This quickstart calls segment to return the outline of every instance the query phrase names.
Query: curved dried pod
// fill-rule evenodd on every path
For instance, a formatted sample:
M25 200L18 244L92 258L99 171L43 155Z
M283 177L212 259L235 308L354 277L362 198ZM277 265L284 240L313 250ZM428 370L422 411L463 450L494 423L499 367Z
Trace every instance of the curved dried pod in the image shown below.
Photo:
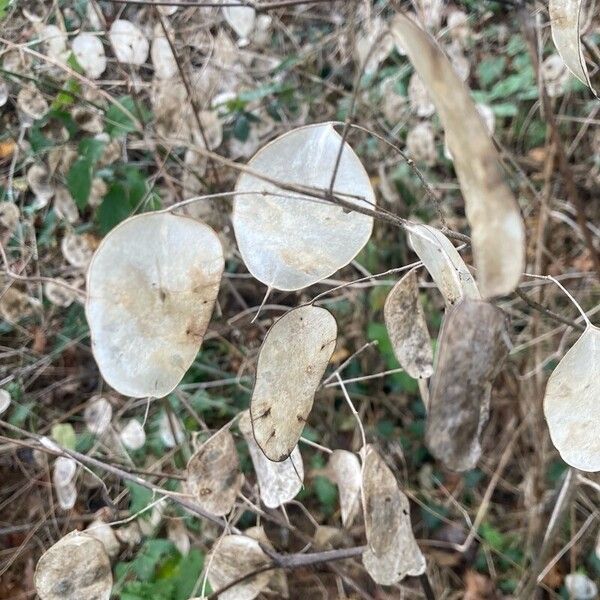
M338 487L342 523L344 527L350 527L352 524L360 508L360 498L362 481L361 464L356 454L345 450L338 449L333 451L329 458L326 469L327 475Z
M62 185L56 185L53 203L54 211L59 218L67 221L68 223L73 224L79 220L79 215L77 206L68 189Z
M61 242L61 250L64 257L70 265L80 269L87 268L92 258L94 250L94 238L87 234L78 234L73 231L67 231L64 236Z
M580 25L583 2L579 0L549 0L549 12L552 38L556 47L566 66L573 75L583 83L587 85L594 95L599 95L592 85L582 49L580 35Z
M67 307L71 305L76 298L75 292L67 287L67 283L64 279L56 277L53 281L45 282L43 288L45 297L49 300L51 304L61 307Z
M220 516L228 514L234 506L244 480L240 467L233 437L228 430L223 430L206 441L192 456L188 462L186 485L189 493L193 495L198 504L205 510L215 515Z
M145 63L148 57L149 51L149 42L141 30L135 25L129 21L118 19L112 23L108 35L116 57L119 62L135 65L141 65Z
M463 297L477 299L481 297L476 284L470 272L455 247L443 233L434 227L422 224L409 223L405 225L411 247L421 260L438 288L442 294L447 304L454 304Z
M212 589L217 592L221 589L244 576L270 564L271 560L261 548L257 540L244 535L226 535L217 541L207 560L207 577ZM264 571L244 580L218 595L220 600L253 600L267 587L272 576L271 571Z
M61 539L44 553L37 564L34 576L34 584L36 591L42 600L79 600L86 598L97 600L110 600L113 580L109 558L101 542L85 533L73 531Z
M104 521L98 519L91 522L85 530L85 533L101 542L106 552L110 558L114 558L119 554L120 548L120 543L116 536L112 527Z
M564 356L551 374L546 387L544 402L544 411L553 443L566 463L573 467L583 471L594 472L600 471L600 413L599 409L600 391L600 328L589 324L584 332Z
M84 419L87 427L90 432L95 435L101 435L105 433L110 426L112 418L112 406L108 400L101 396L93 396L88 402L84 410Z
M223 6L222 11L226 21L239 37L241 42L247 41L253 31L256 19L256 12L254 8L242 6Z
M542 77L547 93L549 97L558 97L564 94L566 90L566 86L569 80L570 74L568 69L560 55L556 54L547 57L541 64L540 69Z
M245 411L239 420L239 428L247 443L249 452L257 477L261 501L269 508L276 508L293 499L300 491L303 485L304 473L303 460L297 445L288 459L282 462L273 462L266 457L255 441L250 420L249 411Z
M430 94L445 130L447 143L454 158L454 164L465 201L466 214L472 229L472 245L479 286L482 296L486 298L510 293L516 286L524 269L525 253L525 237L523 221L516 201L504 178L501 164L496 150L466 86L455 73L450 62L433 38L403 14L396 14L391 30L404 48Z
M426 428L426 444L431 453L449 469L457 471L465 471L474 467L481 456L480 436L488 417L491 386L509 352L506 314L502 310L487 301L464 299L446 314L439 339L439 350L431 385Z
M237 241L243 260L252 275L267 285L280 290L297 290L312 284L330 275L350 262L368 241L372 230L373 220L371 216L346 211L341 207L301 194L287 192L274 185L247 173L242 173L238 179L232 219ZM287 184L328 190L342 139L328 123L297 128L279 137L259 150L247 165L251 170ZM344 144L334 187L335 194L358 206L372 208L376 202L369 178L360 161L349 145ZM352 198L344 194L354 195L361 198Z
M48 170L43 164L34 164L28 169L26 177L30 189L35 196L35 204L36 208L41 208L47 205L49 201L55 193L55 187L51 182Z
M288 457L298 442L313 404L315 393L331 357L337 340L337 324L330 312L323 308L308 305L291 310L279 319L270 329L262 345L258 360L256 380L250 405L250 412L254 436L258 445L271 461L283 461Z
M91 33L84 32L79 34L72 40L71 44L72 50L78 63L82 68L89 79L97 79L106 71L107 61L103 45L99 37Z
M162 80L169 79L177 75L178 71L177 63L172 51L168 40L164 32L160 23L156 23L154 31L154 35L151 47L150 54L154 68L155 77Z
M9 90L7 82L0 78L0 107L4 106L7 102L9 97Z
M407 576L418 576L426 571L426 562L415 540L410 519L410 508L408 499L400 489L393 473L371 444L361 450L363 462L362 473L362 498L367 546L362 556L363 563L367 571L376 583L383 585L393 585Z
M25 121L29 120L34 121L43 118L49 109L49 104L43 96L34 85L22 86L17 95L17 106L20 112L26 117Z
M9 392L5 388L0 388L0 415L7 411L10 406L11 402L11 396Z
M86 313L91 332L93 353L104 378L111 386L124 395L136 397L163 397L175 388L197 355L212 314L224 266L223 250L217 234L203 223L186 217L163 213L151 213L133 217L121 223L105 237L91 261L88 273L88 293Z
M433 129L430 123L426 122L422 122L417 124L408 132L406 142L406 148L408 153L415 162L424 164L430 167L435 166L437 159L437 151L435 145L435 139Z
M496 121L495 114L490 106L486 104L482 103L477 103L476 106L478 112L485 124L487 131L492 135L493 135L495 128ZM453 160L452 154L448 146L446 141L444 141L444 153L445 157L449 160Z
M143 447L146 441L146 437L144 429L141 423L135 419L130 419L120 432L120 440L127 449L135 451Z
M408 97L411 110L419 117L424 118L430 118L435 112L435 107L425 86L418 73L414 72L409 80L408 93Z
M414 379L430 377L433 372L433 351L424 311L419 298L419 289L416 273L416 269L412 269L394 286L387 296L384 307L384 318L389 337L396 357L402 368Z
M0 203L0 219L1 233L4 234L12 235L18 226L20 218L20 211L18 207L14 202L5 201Z

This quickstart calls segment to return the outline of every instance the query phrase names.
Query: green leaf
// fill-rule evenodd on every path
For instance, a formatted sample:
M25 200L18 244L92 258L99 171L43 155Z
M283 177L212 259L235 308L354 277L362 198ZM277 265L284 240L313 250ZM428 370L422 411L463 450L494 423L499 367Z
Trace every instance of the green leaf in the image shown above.
M162 539L152 539L146 541L143 545L139 553L131 564L131 568L142 581L148 581L154 578L156 569L160 561L167 555L174 550L173 544L170 540Z
M505 70L507 62L504 56L492 57L482 60L477 67L477 74L480 82L483 87L488 87L502 76Z
M328 515L334 512L337 502L337 488L330 480L322 476L316 476L314 482L314 486L315 492L322 506L323 511Z
M80 94L81 90L81 86L77 80L70 78L65 83L57 95L51 106L52 109L60 110L73 105Z
M51 430L51 437L61 446L71 450L75 450L77 440L75 431L72 425L68 423L60 423L54 425Z
M87 205L93 178L93 163L87 158L83 157L79 157L68 171L66 179L68 189L80 210L84 209Z
M250 131L250 122L248 118L245 113L240 113L236 119L233 129L233 134L235 138L243 142L247 141Z
M120 105L111 104L105 115L106 131L112 138L123 136L130 132L137 130L136 122L131 118L130 114L143 122L147 121L151 113L144 107L136 104L131 96L122 96L117 100Z
M130 494L130 504L129 509L132 514L136 514L141 512L153 502L153 495L152 491L133 482L128 481L126 484ZM148 510L140 516L147 516Z
M497 529L487 523L484 523L480 526L479 533L484 540L494 549L498 551L502 551L505 545L505 536Z

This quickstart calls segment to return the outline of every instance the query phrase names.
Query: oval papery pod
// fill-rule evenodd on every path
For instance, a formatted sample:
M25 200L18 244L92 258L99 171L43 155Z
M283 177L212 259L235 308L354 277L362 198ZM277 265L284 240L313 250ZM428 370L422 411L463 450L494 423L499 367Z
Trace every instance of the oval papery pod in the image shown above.
M101 435L106 432L110 426L112 417L112 406L108 400L100 396L93 396L88 402L84 411L84 419L87 427L90 432L96 435Z
M270 329L261 348L258 361L256 380L250 405L250 412L255 440L267 457L274 461L283 461L288 457L298 442L313 404L314 396L335 347L337 336L337 324L330 312L325 309L309 305L291 310L279 319Z
M492 382L502 367L509 351L506 315L502 310L485 301L466 299L447 312L439 339L439 350L432 379L426 427L426 444L431 453L449 469L457 471L465 471L475 466L481 454L479 438L488 416L490 395Z
M31 190L35 196L35 208L41 208L47 205L49 200L55 194L55 187L50 181L50 177L47 169L44 165L34 164L27 170L27 182Z
M89 266L86 314L90 329L94 356L105 380L121 394L134 397L163 397L175 388L197 355L210 319L218 291L224 266L223 250L217 234L203 223L186 217L162 213L148 213L127 219L108 234L98 248Z
M303 194L289 192L248 173L242 173L238 179L232 219L237 241L243 260L252 275L270 287L283 290L297 290L312 284L330 275L350 262L368 241L372 230L373 218ZM248 167L254 171L283 183L328 190L341 144L341 138L330 123L295 128L261 148L249 162ZM334 187L335 194L358 206L373 208L375 197L367 173L351 147L346 142L341 157ZM358 198L343 195L350 194Z
M139 28L129 21L118 19L113 22L109 31L108 36L118 61L134 65L143 65L148 57L149 49L149 42Z
M0 107L4 106L8 100L9 94L9 89L7 83L2 79L0 79Z
M269 508L276 508L293 499L302 488L304 476L304 469L302 457L298 445L294 448L289 458L282 462L274 462L268 459L256 443L252 430L249 411L245 411L239 421L239 428L247 443L249 452L257 477L261 501Z
M570 77L570 73L561 56L554 54L546 58L541 65L540 70L548 96L551 97L559 97L566 91L566 87Z
M168 448L174 448L185 440L185 433L179 420L175 415L170 415L166 412L162 412L159 422L159 433L162 443Z
M135 419L130 419L120 433L120 438L125 447L131 450L138 450L144 446L146 439L145 431L141 423Z
M167 524L167 537L175 546L181 555L186 556L189 552L191 544L187 529L183 521L178 519L170 520Z
M525 255L525 235L523 221L515 198L505 181L499 156L471 97L469 90L456 74L449 60L432 37L423 30L404 14L396 14L392 24L392 31L402 45L432 98L445 131L447 143L454 159L454 164L465 202L466 215L472 229L472 242L475 265L477 269L479 288L483 297L487 298L512 292L518 283L524 269Z
M0 233L3 234L8 233L10 236L15 231L19 223L20 215L20 211L18 207L15 203L6 201L7 202L0 202L0 227L1 225Z
M9 392L5 388L0 388L0 415L7 411L10 406L11 402L11 396Z
M338 488L342 523L346 528L351 526L360 508L360 499L362 475L360 462L358 458L354 453L344 450L334 450L330 456L326 468L327 476L335 483Z
M53 204L56 215L61 219L65 219L68 223L72 224L78 221L79 215L77 206L68 189L62 185L58 185L55 190L55 194Z
M44 291L44 294L49 301L56 306L67 307L72 304L76 297L75 292L66 287L67 282L61 278L54 278L54 280L46 282L43 287Z
M177 63L172 51L168 40L164 32L160 23L157 23L154 30L154 36L151 47L150 53L155 72L155 76L159 79L169 79L175 76L178 72Z
M289 598L289 591L287 577L285 571L282 569L273 569L271 572L272 574L268 585L264 592L266 596L270 595L276 598ZM267 536L262 526L254 526L244 531L245 535L258 541L261 545L265 546L274 551L274 548L271 542Z
M114 558L119 554L120 548L120 543L117 538L113 529L110 525L100 519L92 521L85 530L85 533L101 542L106 552L110 558Z
M87 534L74 531L61 539L44 553L37 564L34 577L35 589L42 600L80 600L84 598L98 600L109 600L113 581L109 558L101 542Z
M427 225L410 223L405 226L411 246L427 270L448 304L454 304L463 297L477 299L481 297L475 281L455 247L441 231Z
M248 39L254 28L256 17L256 12L254 8L242 6L224 6L222 9L224 16L227 22L239 37L244 41Z
M95 35L83 32L76 36L72 41L72 50L78 63L82 68L88 78L93 79L99 78L105 70L107 65L107 61L103 45L100 39Z
M565 586L570 597L574 600L595 600L598 596L598 588L597 584L584 574L575 572L565 576Z
M75 506L77 499L77 490L74 482L72 481L62 485L55 485L55 491L59 507L64 511L71 510Z
M433 372L433 352L424 311L419 298L419 291L416 273L416 269L412 269L394 286L387 296L384 307L384 318L389 337L396 357L402 368L414 379L430 377Z
M49 57L53 59L59 60L64 57L64 54L66 50L67 38L66 34L55 25L45 25L39 29L39 41L42 42L42 46L45 54Z
M408 153L415 162L424 164L431 167L436 163L437 157L437 153L435 145L435 139L432 126L427 122L422 122L411 128L407 135L406 144L406 148Z
M582 0L549 0L549 12L552 38L559 53L567 67L580 81L588 86L595 96L599 96L592 85L583 54L579 28L583 3Z
M227 515L232 509L242 486L244 478L240 471L239 462L233 437L228 430L223 430L206 441L192 456L187 465L187 474L186 485L189 493L193 495L198 504L205 510L217 516Z
M56 486L63 486L73 481L76 473L77 464L75 460L69 457L59 456L54 463L53 476L53 481Z
M61 250L64 257L69 264L80 269L84 269L88 267L93 255L93 238L86 234L78 234L72 231L67 231L61 242Z
M270 564L270 560L256 540L244 535L226 535L215 543L215 546L207 560L208 581L215 592L247 574ZM254 600L268 585L272 575L271 571L265 571L243 581L218 595L220 600Z
M386 33L387 24L381 17L376 17L370 20L366 20L364 30L356 35L354 49L355 59L358 67L364 69L365 74L374 73L391 52L394 46L394 41L391 35Z
M382 585L393 585L408 575L415 576L425 573L426 562L415 540L411 525L409 501L399 487L394 475L373 446L368 445L361 450L363 460L362 475L362 497L367 547L362 556L363 564L374 581Z
M549 428L552 441L565 462L575 468L590 472L600 472L600 329L589 324L584 332L556 366L547 383L544 400L544 412Z

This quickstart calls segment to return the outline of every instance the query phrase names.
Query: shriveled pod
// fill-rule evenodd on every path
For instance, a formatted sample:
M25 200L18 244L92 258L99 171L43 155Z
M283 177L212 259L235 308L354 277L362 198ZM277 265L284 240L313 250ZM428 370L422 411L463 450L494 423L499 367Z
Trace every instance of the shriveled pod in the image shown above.
M354 453L344 450L334 450L329 458L326 470L329 478L337 485L339 494L342 523L345 527L351 526L360 508L361 481L362 477L360 460Z
M565 462L577 469L590 472L600 471L600 378L600 328L589 324L584 332L564 356L551 374L546 387L544 402L544 412L549 428L552 441Z
M412 378L426 378L432 375L433 369L433 352L424 311L420 301L416 270L412 269L392 288L387 297L384 306L384 317L386 326L395 355L402 367Z
M274 461L282 461L288 457L298 442L314 401L314 396L335 347L337 336L337 325L335 319L326 309L309 305L291 310L278 320L269 331L262 346L258 360L256 380L250 405L250 412L255 440L267 457Z
M120 437L121 441L125 447L131 450L138 450L144 446L146 439L145 431L141 423L135 419L130 419L120 433Z
M29 122L41 119L49 109L49 105L43 95L39 92L35 86L31 85L27 85L22 87L18 93L17 98L17 107Z
M207 511L218 516L226 515L232 510L243 483L243 476L240 471L239 462L233 437L227 429L208 439L190 459L187 465L187 474L186 485L189 493L193 495L198 504Z
M426 443L431 453L449 469L463 471L473 468L481 456L480 436L488 417L491 386L509 352L507 322L506 316L502 310L487 301L464 299L446 314L439 340L439 350L431 386L426 427Z
M149 42L140 29L130 21L117 19L111 25L108 35L118 61L134 65L141 65L145 63L148 57L149 49Z
M373 220L371 216L347 210L303 193L287 191L248 172L241 174L237 183L232 220L238 245L243 259L251 274L267 285L280 290L297 290L312 284L330 275L350 262L366 243L371 235ZM250 170L282 183L302 188L318 188L321 194L329 189L342 139L329 122L295 129L274 140L258 151L248 164ZM345 142L335 180L334 193L348 202L362 208L373 208L375 196L365 169L349 145Z
M405 226L411 246L422 262L448 304L454 304L463 297L477 299L481 297L476 284L470 272L455 247L442 232L435 228L427 225L410 223Z
M218 591L244 576L270 564L270 559L261 548L257 540L244 535L226 535L217 541L207 561L208 580L213 590ZM268 585L273 574L269 571L263 571L251 577L245 578L239 583L219 594L219 600L254 600Z
M99 37L93 34L84 32L77 35L72 41L72 50L78 63L82 68L89 79L97 79L106 71L107 61L103 45Z
M549 0L549 12L552 38L557 49L565 64L575 77L588 86L595 96L599 96L591 82L582 49L580 26L581 15L583 4L583 0Z
M511 190L505 181L498 153L471 97L469 90L453 69L450 61L433 38L404 14L399 13L393 18L392 29L393 33L403 47L428 91L435 106L445 131L446 139L454 161L454 165L465 202L466 215L472 230L472 244L479 288L484 299L512 292L518 283L524 269L525 253L525 230L519 207Z
M110 426L112 417L112 407L109 401L105 398L101 396L93 396L88 402L84 411L84 419L87 427L90 432L96 435L101 435L107 431Z
M135 397L163 397L175 388L197 355L212 313L224 266L223 250L217 234L203 223L186 217L163 213L150 213L133 217L123 222L107 235L94 255L88 271L88 293L86 313L91 332L93 353L103 376L109 384L122 394Z
M363 460L362 475L362 497L367 547L362 556L363 564L374 581L382 585L393 585L407 576L418 576L426 571L426 562L415 540L411 525L409 501L406 496L400 489L394 475L382 458L370 444L361 450Z
M61 539L44 553L37 564L34 576L34 586L41 600L80 600L84 598L98 600L110 600L113 580L109 558L102 543L93 537L85 533L73 531Z
M304 473L303 461L298 446L295 447L287 460L280 462L275 462L268 459L256 443L252 430L249 414L246 410L239 420L239 429L247 443L249 452L257 477L261 501L269 508L276 508L293 499L300 491L303 485Z
M31 190L35 196L35 204L36 208L41 208L47 205L50 199L55 194L55 188L50 180L50 176L46 167L40 164L34 164L27 170L27 182Z

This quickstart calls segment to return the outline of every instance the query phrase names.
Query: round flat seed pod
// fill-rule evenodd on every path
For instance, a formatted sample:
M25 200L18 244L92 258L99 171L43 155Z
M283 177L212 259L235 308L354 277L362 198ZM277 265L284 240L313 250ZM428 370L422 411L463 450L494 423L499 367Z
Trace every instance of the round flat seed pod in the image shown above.
M208 580L213 590L217 591L247 574L267 565L271 562L256 540L243 535L227 535L216 542L215 547L207 561L208 569ZM219 595L219 600L253 600L266 588L270 581L272 575L271 571L264 571L237 584Z
M125 447L131 450L138 450L144 446L146 439L145 431L141 423L135 419L130 419L120 433L120 438Z
M149 42L140 29L130 21L117 19L112 24L108 35L118 61L121 62L136 65L142 65L148 57L149 51Z
M108 400L100 396L93 396L88 402L84 411L84 419L87 427L90 432L96 435L101 435L105 433L111 424L112 414L112 406Z
M0 388L0 416L10 407L11 401L11 396L9 392L4 388Z
M348 211L324 201L284 190L253 175L242 173L237 182L233 213L233 224L237 241L243 260L252 275L267 285L282 290L297 290L324 279L351 261L366 243L371 235L373 220L370 216ZM247 165L254 171L284 183L315 187L324 190L329 188L341 142L341 138L329 123L301 127L284 134L259 150ZM333 191L340 197L347 193L359 198L343 197L348 201L366 208L373 208L375 197L367 173L356 155L348 144L344 144Z
M547 383L544 400L544 411L553 444L558 450L564 461L574 468L590 472L600 472L600 328L590 325L564 356L552 373Z
M413 269L402 278L392 289L387 296L384 307L384 317L386 326L395 355L401 365L412 378L428 378L433 372L433 353L424 311L420 301L416 271Z
M163 397L175 388L193 361L199 349L212 313L224 266L223 251L217 234L206 225L190 218L163 213L137 215L125 221L107 235L94 255L88 271L86 314L91 333L93 353L105 380L121 394L134 397Z
M409 501L398 485L393 473L371 445L367 445L362 451L363 459L362 484L363 506L366 536L368 544L362 558L364 566L374 581L382 585L393 585L408 575L416 576L426 572L426 562L415 540L411 525Z
M73 531L61 539L44 553L37 564L34 577L34 583L36 591L42 600L109 600L113 581L109 558L102 543L96 539L84 533Z
M315 393L335 347L337 336L337 325L333 316L325 309L309 305L291 310L278 320L269 331L262 346L258 361L256 381L250 405L250 412L254 434L257 443L269 459L275 461L285 460L297 444L313 404Z
M218 516L226 515L232 510L243 482L243 476L240 471L239 462L233 437L228 430L224 430L207 441L200 448L190 459L187 466L187 478L186 482L189 493L193 495L200 506L207 511Z
M98 79L106 69L107 62L103 45L98 37L90 33L81 33L72 39L72 50L78 63L83 69L87 77L91 79Z
M239 421L239 428L246 441L255 472L256 472L261 500L269 508L276 508L293 499L300 491L303 485L304 473L303 460L297 445L287 460L280 462L274 462L268 459L256 443L254 437L250 420L249 411L245 411Z

